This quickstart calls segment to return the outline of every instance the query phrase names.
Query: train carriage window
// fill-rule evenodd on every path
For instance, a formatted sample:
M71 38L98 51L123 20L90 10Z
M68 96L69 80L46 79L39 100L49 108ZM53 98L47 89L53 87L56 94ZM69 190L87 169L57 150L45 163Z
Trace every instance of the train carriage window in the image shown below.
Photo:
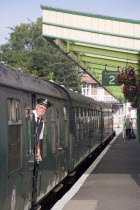
M20 168L21 166L21 108L20 101L15 99L9 98L8 100L7 98L8 112L8 135L9 139L8 146L9 147L8 150L8 171L11 172L16 170Z
M72 107L72 115L75 123L76 125L76 111L75 107ZM74 130L74 135L76 131L76 130ZM76 127L74 128L76 129Z
M63 107L64 121L64 141L65 147L68 147L68 121L67 110L65 106Z
M61 139L60 126L60 112L59 107L57 107L56 112L56 120L57 134L56 132L57 136L57 145L60 145L61 143Z
M95 133L97 131L96 128L97 130L96 121L96 109L94 109L94 129Z
M89 109L89 131L92 131L92 111L93 110Z
M94 118L95 116L95 108L94 110Z
M47 155L47 128L46 119L46 115L43 116L44 124L44 129L43 140L41 142L41 146L42 156L44 159Z
M77 106L76 108L75 106L75 112L76 110L75 117L75 125L74 134L76 138L75 140L79 141L80 137L80 135L82 132L82 122L81 118L82 120L81 115L81 108Z
M55 108L53 104L52 105L50 109L51 115L51 136L52 134L51 139L51 149L52 153L55 153L56 151L56 128L55 113Z
M79 117L79 107L76 106L76 117Z
M67 111L65 105L63 108L64 119L67 120Z
M94 116L94 110L92 108L91 113L92 111L92 116Z
M26 122L25 129L26 134L27 144L28 145L27 148L27 154L29 157L32 153L32 125L31 124L32 114L30 114L30 108L26 103L25 108L25 118Z
M90 116L90 109L88 107L88 116Z
M92 129L94 133L94 110L92 108Z
M84 108L80 107L80 114L82 118L83 116L83 109Z
M8 122L15 123L16 123L21 120L20 111L20 101L15 99L10 98L9 100L8 98Z
M99 111L97 109L97 129L99 129Z
M97 110L95 110L95 116L97 116Z
M87 114L87 110L88 109L84 108L84 115L86 118Z

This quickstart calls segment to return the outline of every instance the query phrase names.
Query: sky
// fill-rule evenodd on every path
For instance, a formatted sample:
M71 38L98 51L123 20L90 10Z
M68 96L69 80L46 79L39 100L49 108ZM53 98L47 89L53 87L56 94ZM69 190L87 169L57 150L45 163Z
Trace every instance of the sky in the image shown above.
M10 28L12 28L23 23L29 23L29 19L31 21L37 22L36 21L38 17L42 17L42 12L41 5L46 6L62 9L70 10L80 12L95 14L103 15L113 17L136 20L140 20L140 0L85 0L32 0L1 0L0 5L1 10L0 15L0 45L5 43L7 42L6 38L9 38L9 35L11 31Z

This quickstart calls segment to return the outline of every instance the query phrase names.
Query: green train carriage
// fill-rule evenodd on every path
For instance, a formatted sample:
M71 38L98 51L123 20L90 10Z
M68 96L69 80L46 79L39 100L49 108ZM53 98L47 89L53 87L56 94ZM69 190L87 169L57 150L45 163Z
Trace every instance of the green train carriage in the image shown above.
M0 175L0 209L5 210L28 210L37 205L41 200L66 179L69 174L76 170L79 164L110 136L113 132L112 123L112 111L111 106L101 104L87 97L86 97L50 82L39 79L25 74L19 71L13 70L0 63L0 107L1 111L0 130L0 146L1 150L0 167L1 168ZM44 137L41 143L41 147L42 161L38 164L35 160L35 146L33 130L32 111L35 107L37 98L41 97L46 97L51 101L52 105L48 110L44 117L45 125Z

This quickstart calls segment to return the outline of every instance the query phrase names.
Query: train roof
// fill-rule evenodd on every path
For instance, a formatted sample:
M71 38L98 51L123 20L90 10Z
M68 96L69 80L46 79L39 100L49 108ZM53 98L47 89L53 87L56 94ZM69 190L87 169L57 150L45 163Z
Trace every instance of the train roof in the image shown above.
M48 81L44 80L28 75L24 73L19 70L15 70L8 67L1 63L0 64L0 85L10 87L17 89L20 89L34 93L36 93L44 95L56 97L56 98L67 99L67 95L65 90L59 86L55 84Z
M106 102L99 102L101 107L104 108L108 109L108 108L112 109L112 104L104 103Z
M99 104L95 101L94 100L94 99L81 95L80 94L65 87L64 88L67 92L69 95L71 99L71 100L83 103L88 104L93 104L97 105Z
M75 101L80 102L86 105L88 104L89 105L100 106L100 108L111 108L111 105L103 102L96 101L93 99L89 97L81 95L73 91L69 90L69 89L64 87L64 88L68 93L71 99L71 100Z
M16 70L12 69L1 63L0 64L0 85L10 87L21 90L27 91L44 95L56 97L56 98L68 100L75 101L79 102L83 104L88 105L100 106L100 108L107 108L112 107L110 105L105 103L96 101L93 99L92 98L81 95L80 94L70 90L68 88L60 86L56 84L49 81L40 79L36 77L31 76L24 73L19 70Z

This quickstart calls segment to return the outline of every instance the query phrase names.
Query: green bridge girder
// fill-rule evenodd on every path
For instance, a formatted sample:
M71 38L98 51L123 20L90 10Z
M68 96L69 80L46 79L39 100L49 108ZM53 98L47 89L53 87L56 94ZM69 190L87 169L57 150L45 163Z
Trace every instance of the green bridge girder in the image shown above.
M63 53L72 58L74 62L75 62L84 70L94 79L100 84L102 85L102 71L118 71L122 69L127 65L129 65L135 68L135 72L137 76L139 75L140 63L140 55L134 51L130 52L120 52L110 49L112 50L101 49L92 47L80 46L72 43L72 42L64 40L62 41L65 49ZM122 86L114 86L116 87L110 86L103 86L108 92L121 102L124 101L124 96L122 92ZM54 40L50 39L52 38L45 38L54 45ZM139 83L140 77L136 77ZM59 41L56 38L55 42ZM55 47L59 48L58 47L57 44ZM61 47L60 50L61 52Z

